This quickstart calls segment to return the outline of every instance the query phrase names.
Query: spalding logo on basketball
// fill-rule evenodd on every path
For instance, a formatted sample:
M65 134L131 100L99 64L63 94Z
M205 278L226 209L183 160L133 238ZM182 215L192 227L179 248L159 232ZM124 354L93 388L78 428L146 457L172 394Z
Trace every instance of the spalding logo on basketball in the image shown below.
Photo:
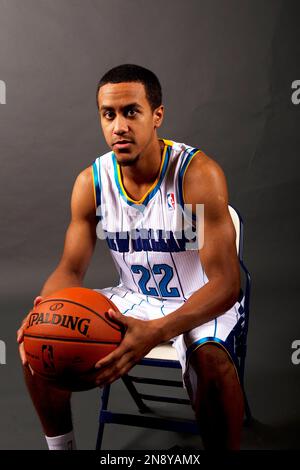
M93 368L96 362L114 350L120 343L124 332L119 325L111 321L107 313L109 308L117 309L113 302L100 293L90 289L79 287L73 287L60 290L47 297L32 310L24 334L24 347L28 361L34 372L53 383L53 385L71 390L85 390L95 387L93 378L98 372Z
M75 316L75 314L58 314L47 311L39 313L31 313L29 320L29 328L35 325L45 324L64 327L76 331L82 335L87 336L88 331L91 320L91 318L80 318L79 316ZM59 304L62 308L65 304ZM52 305L50 305L49 309L52 310Z

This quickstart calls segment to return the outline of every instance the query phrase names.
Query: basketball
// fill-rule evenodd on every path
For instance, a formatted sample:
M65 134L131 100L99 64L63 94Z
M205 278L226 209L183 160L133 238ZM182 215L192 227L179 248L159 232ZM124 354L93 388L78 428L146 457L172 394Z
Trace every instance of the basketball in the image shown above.
M95 387L91 379L91 373L97 373L94 367L96 362L110 353L120 344L122 337L122 327L111 321L107 313L109 308L117 309L115 305L106 297L100 293L91 289L80 287L72 287L60 290L45 298L30 312L28 321L24 334L24 347L28 363L36 374L52 382L54 386L74 391L85 390Z

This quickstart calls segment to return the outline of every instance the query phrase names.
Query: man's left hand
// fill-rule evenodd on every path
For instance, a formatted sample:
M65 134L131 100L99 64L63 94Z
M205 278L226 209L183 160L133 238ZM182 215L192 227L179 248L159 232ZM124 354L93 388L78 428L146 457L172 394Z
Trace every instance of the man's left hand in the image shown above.
M159 320L151 320L147 321L138 319L129 316L125 316L120 312L109 308L108 313L111 321L123 326L125 330L125 334L119 346L111 353L106 356L95 364L95 369L100 371L95 380L97 386L101 387L116 380L125 374L157 345L163 341L161 331Z

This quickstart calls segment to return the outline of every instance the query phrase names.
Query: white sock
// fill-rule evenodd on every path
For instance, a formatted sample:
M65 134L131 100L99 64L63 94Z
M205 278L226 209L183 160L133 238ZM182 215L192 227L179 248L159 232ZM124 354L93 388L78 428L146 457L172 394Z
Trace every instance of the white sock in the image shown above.
M52 437L45 436L48 446L49 450L76 450L76 444L73 430L63 435L56 436Z

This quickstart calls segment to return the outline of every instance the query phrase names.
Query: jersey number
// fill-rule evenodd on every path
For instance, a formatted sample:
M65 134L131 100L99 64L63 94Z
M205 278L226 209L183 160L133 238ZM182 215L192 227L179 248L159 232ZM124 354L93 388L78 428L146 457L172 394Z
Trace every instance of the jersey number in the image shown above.
M154 264L152 270L155 275L163 274L163 276L157 285L157 283L154 276L155 283L159 290L160 295L155 287L146 287L149 281L151 276L149 269L142 265L132 265L131 269L134 274L141 274L138 284L143 294L152 296L173 297L179 297L180 295L178 289L175 287L169 287L168 284L172 280L173 276L173 268L166 264Z

